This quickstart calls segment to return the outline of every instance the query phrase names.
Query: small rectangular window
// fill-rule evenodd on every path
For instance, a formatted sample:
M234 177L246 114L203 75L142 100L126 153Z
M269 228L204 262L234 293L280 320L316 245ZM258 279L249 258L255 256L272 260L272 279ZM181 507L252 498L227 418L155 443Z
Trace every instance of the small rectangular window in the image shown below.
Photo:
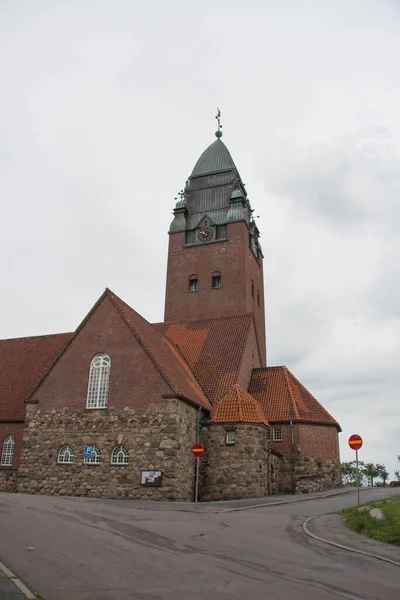
M213 275L212 278L212 287L215 288L220 288L221 286L221 276L219 275Z
M194 278L189 280L189 291L197 291L198 289L198 279L196 278Z
M282 429L278 428L280 429L273 429L273 440L276 441L282 441Z
M226 434L226 445L235 445L236 439L236 432L234 431L228 431Z
M271 437L271 430L268 428L266 431L266 437L267 441L270 441Z

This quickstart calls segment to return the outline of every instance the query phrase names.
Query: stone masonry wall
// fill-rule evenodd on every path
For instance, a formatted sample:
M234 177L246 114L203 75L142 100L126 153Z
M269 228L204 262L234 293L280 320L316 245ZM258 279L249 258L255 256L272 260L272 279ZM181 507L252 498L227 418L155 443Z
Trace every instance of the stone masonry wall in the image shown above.
M2 422L0 425L0 455L1 455L5 438L12 434L15 440L14 456L13 454L12 466L0 466L0 492L16 492L17 471L19 464L23 433L24 427L24 423Z
M201 442L204 446L205 451L200 464L200 499L204 501L265 496L268 492L268 468L266 430L263 425L244 424L230 425L215 424L211 424L201 430ZM226 436L227 430L234 430L236 434L235 446L226 445Z
M145 409L130 408L95 411L80 410L68 408L44 411L37 405L28 405L27 410L27 419L23 442L17 488L21 492L68 495L87 495L93 497L165 500L192 500L194 492L194 459L188 449L195 441L197 412L196 408L177 399L172 399L161 403L154 404ZM84 471L83 458L83 446L92 444L98 446L101 452L101 463L97 465L87 465L85 469L85 486L83 482ZM140 484L141 470L162 470L162 487L145 487ZM111 465L111 451L117 444L125 444L129 450L129 464L119 466ZM74 449L74 464L57 464L58 451L65 443Z

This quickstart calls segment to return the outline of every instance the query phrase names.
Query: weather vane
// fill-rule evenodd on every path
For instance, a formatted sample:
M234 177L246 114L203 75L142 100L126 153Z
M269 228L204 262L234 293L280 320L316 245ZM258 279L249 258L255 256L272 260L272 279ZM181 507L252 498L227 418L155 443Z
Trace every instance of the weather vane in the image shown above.
M217 119L218 125L218 129L216 133L215 134L217 138L218 138L222 137L222 133L221 128L222 130L222 125L220 124L220 120L221 114L220 110L217 106L217 114L215 118Z

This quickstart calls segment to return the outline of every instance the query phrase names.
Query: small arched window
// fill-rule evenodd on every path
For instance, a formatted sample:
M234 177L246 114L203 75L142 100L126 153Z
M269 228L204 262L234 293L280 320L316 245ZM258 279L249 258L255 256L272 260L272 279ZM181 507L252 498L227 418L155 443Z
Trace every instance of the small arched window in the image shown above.
M86 459L85 457L84 459L84 463L87 464L100 464L101 458L101 453L100 449L96 446L91 445L91 449L92 447L92 452L90 458Z
M212 274L212 288L220 288L221 286L221 274L217 271Z
M4 439L1 458L0 466L12 466L13 457L14 453L15 445L15 439L11 434Z
M113 449L111 457L111 464L116 465L124 465L129 463L129 452L127 447L123 445L118 445Z
M253 299L254 297L254 282L255 281L251 280L251 292Z
M189 291L197 291L198 289L198 279L196 274L192 274L189 278Z
M260 294L258 289L257 291L257 303L259 307L260 305Z
M107 408L111 360L107 354L98 354L91 360L88 388L86 408L93 409Z
M60 448L57 461L59 464L72 464L74 461L74 451L71 446L65 445L64 446Z

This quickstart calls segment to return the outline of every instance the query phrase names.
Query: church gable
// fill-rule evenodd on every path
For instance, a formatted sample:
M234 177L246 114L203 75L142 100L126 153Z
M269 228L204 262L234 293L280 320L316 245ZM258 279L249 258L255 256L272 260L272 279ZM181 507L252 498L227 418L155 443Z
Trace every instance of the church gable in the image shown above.
M100 381L100 385L108 385L108 398L107 407L122 408L129 405L133 408L145 407L152 403L162 401L162 396L174 392L163 378L118 312L106 292L77 330L62 354L57 358L39 386L29 399L30 403L38 402L42 410L70 408L82 410L86 408L89 378L92 361L95 357L108 357L109 361L107 380ZM104 370L104 364L99 371Z

